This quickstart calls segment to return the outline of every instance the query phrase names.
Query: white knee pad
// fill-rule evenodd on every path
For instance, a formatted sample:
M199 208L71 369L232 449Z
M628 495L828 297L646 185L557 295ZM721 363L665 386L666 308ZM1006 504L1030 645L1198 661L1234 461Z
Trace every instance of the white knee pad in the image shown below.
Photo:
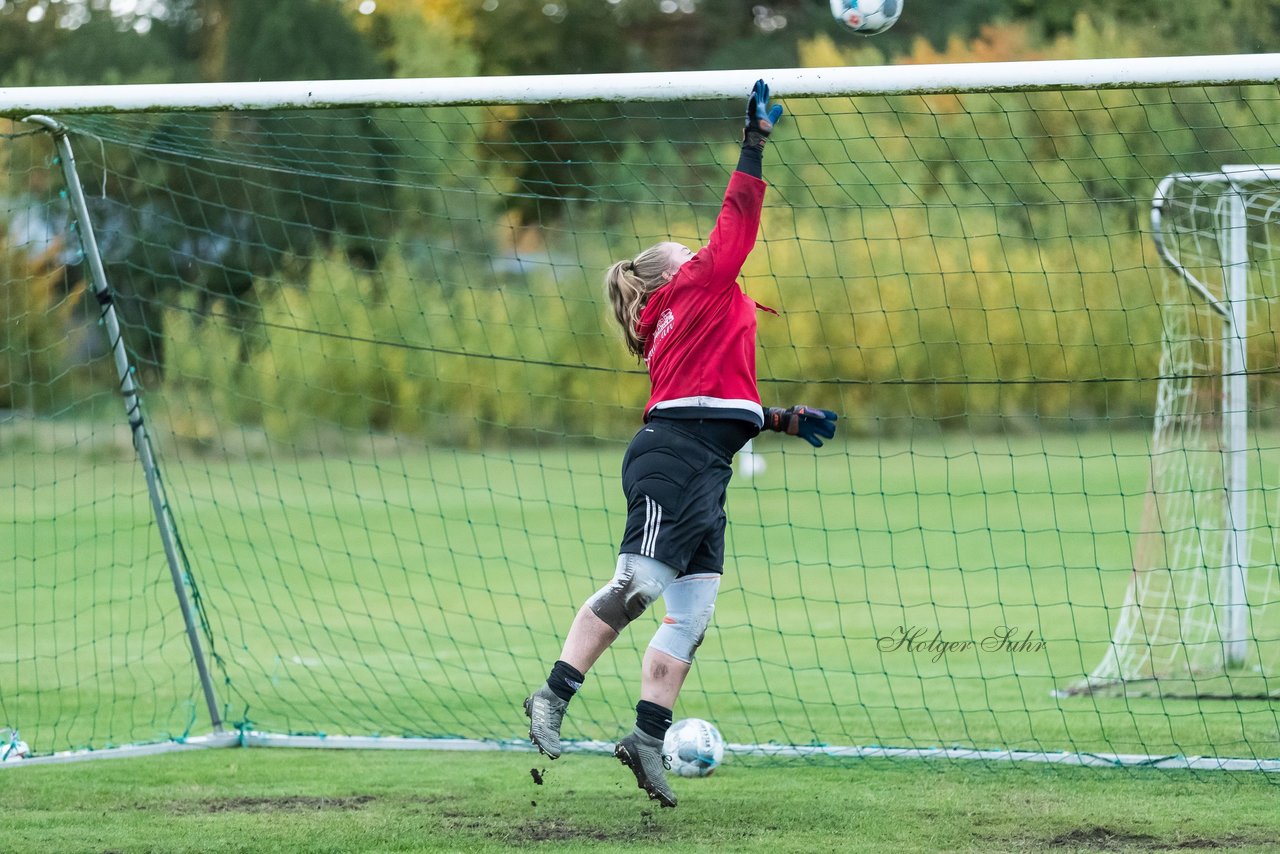
M598 617L616 631L620 632L632 621L642 614L663 592L678 574L676 570L650 557L637 554L619 554L614 578L588 600L587 604Z
M722 576L717 573L700 573L683 576L667 586L664 595L668 613L649 646L654 649L687 663L691 663L695 652L702 642L713 615L715 601Z

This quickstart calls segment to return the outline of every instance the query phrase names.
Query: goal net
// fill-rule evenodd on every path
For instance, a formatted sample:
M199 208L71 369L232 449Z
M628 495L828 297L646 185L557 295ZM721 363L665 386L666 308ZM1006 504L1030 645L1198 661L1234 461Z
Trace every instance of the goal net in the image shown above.
M649 390L643 366L627 356L601 288L605 268L658 241L705 242L736 156L741 107L756 72L664 76L287 84L0 92L0 304L0 454L13 500L0 503L0 538L13 541L13 571L0 576L0 727L16 728L37 753L216 737L243 742L516 747L526 733L520 700L546 677L577 607L611 575L625 515L618 467ZM760 316L759 376L765 405L807 404L839 411L841 434L821 450L773 433L758 437L729 489L726 573L713 623L675 713L714 721L738 755L944 756L1246 768L1278 767L1276 686L1277 367L1272 184L1181 179L1166 187L1162 255L1149 226L1150 198L1165 176L1274 160L1280 98L1255 61L1240 78L1206 59L778 71L767 74L787 112L765 155L766 199L760 238L740 280L748 295L780 313ZM565 736L584 750L610 743L632 722L642 653L663 612L655 606L593 668L566 721ZM1244 199L1244 224L1222 231L1227 198ZM1248 257L1224 255L1223 235L1248 238Z

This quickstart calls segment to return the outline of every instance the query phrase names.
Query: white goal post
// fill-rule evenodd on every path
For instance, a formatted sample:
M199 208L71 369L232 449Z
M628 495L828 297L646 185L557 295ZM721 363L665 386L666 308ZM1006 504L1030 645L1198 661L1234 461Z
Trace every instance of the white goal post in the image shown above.
M1249 298L1249 249L1246 192L1244 184L1254 182L1278 183L1280 166L1227 166L1220 173L1189 176L1168 176L1158 185L1152 204L1152 233L1162 257L1205 301L1231 331L1223 337L1222 428L1224 489L1228 496L1230 535L1224 538L1228 598L1225 605L1227 615L1223 659L1229 668L1244 664L1248 634L1248 606L1245 595L1250 555L1247 439L1249 407L1247 337ZM1224 249L1221 260L1225 290L1219 299L1172 253L1164 238L1162 214L1171 187L1179 182L1218 185L1228 191L1221 196L1217 244Z

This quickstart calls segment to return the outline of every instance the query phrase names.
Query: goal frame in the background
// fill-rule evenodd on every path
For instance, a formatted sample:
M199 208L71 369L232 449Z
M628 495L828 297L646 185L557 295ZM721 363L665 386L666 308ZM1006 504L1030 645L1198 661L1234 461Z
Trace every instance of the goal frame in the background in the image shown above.
M1251 405L1249 386L1249 319L1251 303L1259 297L1251 288L1250 189L1280 188L1280 165L1225 165L1212 172L1174 173L1159 179L1150 204L1151 240L1167 275L1166 297L1183 290L1186 300L1166 299L1161 309L1174 315L1165 323L1164 356L1174 360L1163 364L1152 440L1153 470L1147 510L1169 486L1158 479L1155 455L1174 450L1199 426L1221 462L1212 472L1191 478L1188 487L1219 494L1222 518L1168 520L1175 530L1186 524L1218 532L1215 521L1225 526L1217 555L1203 555L1203 566L1193 571L1182 562L1145 565L1138 559L1106 653L1088 676L1077 684L1055 691L1055 696L1123 692L1176 697L1201 695L1197 681L1234 673L1246 677L1251 635L1250 573L1262 569L1251 565L1253 508L1259 485L1249 483ZM1221 615L1192 638L1179 630L1189 672L1182 673L1154 662L1153 649L1170 638L1159 624L1206 605ZM1218 368L1176 362L1189 338L1184 316L1198 312L1209 325L1206 341L1216 342ZM1197 410L1205 422L1188 425L1180 388L1187 382L1219 387ZM1196 244L1214 247L1215 260L1192 250L1193 259L1181 257L1183 233ZM1200 586L1215 593L1203 603L1193 590ZM1202 216L1190 227L1183 221L1190 209ZM1165 580L1147 586L1149 572ZM1194 201L1187 210L1180 188ZM1157 509L1162 527L1167 522Z

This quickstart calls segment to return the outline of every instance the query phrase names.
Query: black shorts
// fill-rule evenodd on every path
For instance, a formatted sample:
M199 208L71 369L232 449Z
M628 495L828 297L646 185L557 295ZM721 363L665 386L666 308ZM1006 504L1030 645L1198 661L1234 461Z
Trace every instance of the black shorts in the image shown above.
M734 424L654 418L636 433L623 459L622 483L628 504L627 524L619 552L646 555L685 574L723 572L726 519L724 508L727 486L731 478L733 455L756 430L755 424ZM714 423L715 429L704 429Z

